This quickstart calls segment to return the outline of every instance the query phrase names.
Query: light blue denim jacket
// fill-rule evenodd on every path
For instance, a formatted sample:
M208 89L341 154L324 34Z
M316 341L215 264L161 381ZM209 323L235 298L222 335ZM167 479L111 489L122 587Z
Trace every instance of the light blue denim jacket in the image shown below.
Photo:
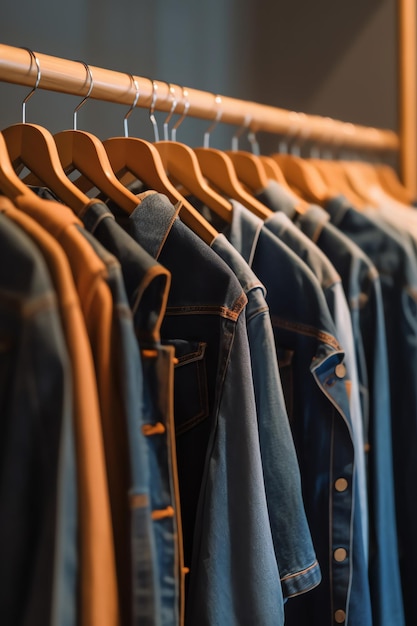
M246 318L251 360L262 460L269 514L276 555L285 599L308 591L320 583L321 576L305 514L302 498L299 468L285 405L279 373L273 333L268 306L265 300L265 288L243 258L221 233L210 245L226 262L236 275L240 282L248 299L246 310Z

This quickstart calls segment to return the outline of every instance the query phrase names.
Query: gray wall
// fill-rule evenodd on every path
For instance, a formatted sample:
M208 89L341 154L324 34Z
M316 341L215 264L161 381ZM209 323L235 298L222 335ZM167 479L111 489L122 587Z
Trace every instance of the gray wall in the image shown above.
M64 3L57 0L2 0L0 8L0 41L5 44L28 47L47 54L86 61L90 64L173 82L178 84L300 111L330 116L347 121L397 129L397 77L396 0L353 0L349 2L330 0L210 0L118 0L74 0ZM39 91L28 104L28 121L44 124L53 132L72 126L72 110L79 101L71 96ZM95 133L101 137L122 134L122 121L125 110L118 105L90 101L79 114L79 127ZM21 100L28 89L0 83L1 119L0 128L21 120ZM199 145L208 122L187 119L178 132L178 139ZM138 110L131 116L130 133L147 138L153 138L146 110ZM234 129L221 125L213 133L211 145L221 147L228 145ZM261 146L273 149L277 144L277 138L260 136ZM164 114L157 117L162 124Z

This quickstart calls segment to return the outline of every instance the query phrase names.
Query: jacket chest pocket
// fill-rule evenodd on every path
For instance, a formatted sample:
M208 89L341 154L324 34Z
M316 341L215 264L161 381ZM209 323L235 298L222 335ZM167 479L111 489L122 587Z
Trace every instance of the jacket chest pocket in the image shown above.
M206 363L206 350L207 346L205 342L178 340L170 340L165 343L174 346L177 361L174 371L174 412L176 436L180 436L196 426L208 417L209 410Z

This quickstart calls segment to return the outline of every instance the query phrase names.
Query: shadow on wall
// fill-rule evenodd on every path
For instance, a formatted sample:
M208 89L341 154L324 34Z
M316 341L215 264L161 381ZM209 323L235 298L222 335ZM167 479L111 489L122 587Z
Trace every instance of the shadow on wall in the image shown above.
M241 81L243 90L239 97L254 97L258 100L271 102L271 89L275 92L274 103L285 108L336 116L332 111L333 101L327 100L327 111L313 111L314 102L325 87L329 78L338 74L346 86L345 94L334 94L334 101L344 97L361 99L361 94L349 93L350 87L356 83L371 83L377 93L381 91L376 81L386 81L384 87L396 89L395 80L396 45L395 0L370 0L347 2L336 2L332 0L277 2L259 0L256 4L248 2L248 11L240 14L247 26L241 22L240 32L245 35L246 45L242 45L245 55L240 62L244 69L246 79ZM365 117L367 107L367 103L362 101L361 108ZM379 74L382 65L384 69L383 76Z

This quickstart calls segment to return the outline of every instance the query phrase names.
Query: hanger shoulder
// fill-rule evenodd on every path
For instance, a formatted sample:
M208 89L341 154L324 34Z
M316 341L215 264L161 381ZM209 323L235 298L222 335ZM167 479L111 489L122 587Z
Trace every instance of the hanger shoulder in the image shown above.
M268 177L266 174L264 166L258 156L245 151L226 151L233 163L238 179L246 185L253 193L260 191L266 187L268 183Z
M115 175L120 179L125 174L129 172L133 174L136 178L144 183L150 188L167 195L171 202L178 202L179 193L168 178L159 154L154 145L147 141L141 139L130 137L115 137L104 140L103 144Z
M309 159L309 162L315 167L322 177L326 184L330 187L335 189L339 193L344 195L355 207L359 208L363 207L364 203L363 197L357 194L348 181L342 167L338 161L334 161L322 159Z
M9 199L13 200L17 197L22 195L26 196L34 194L25 183L19 178L14 169L9 155L4 137L0 131L0 189Z
M77 170L102 192L114 201L120 207L130 213L136 208L137 202L136 196L120 183L113 171L103 144L96 136L88 132L75 130L66 130L53 135L63 169L68 174L73 171Z
M197 157L193 150L188 146L179 142L169 141L159 141L154 144L159 153L165 169L170 177L170 175L187 189L187 191L193 194L226 221L230 223L233 208L231 203L209 186L201 171Z
M312 165L302 158L286 154L276 153L271 155L273 159L277 162L290 186L294 187L305 196L308 200L322 204L326 203L329 197L336 195L333 189L329 189L318 171Z
M236 174L232 161L228 155L220 150L209 148L195 148L194 151L197 157L199 164L204 176L208 178L221 192L234 199L240 202L255 214L262 219L266 219L270 214L270 210L248 193L241 184Z
M265 172L268 178L277 182L283 185L287 186L287 182L278 164L272 157L264 155L260 155L259 157L262 162L264 166Z
M374 205L374 201L372 197L372 188L377 188L382 189L376 175L372 170L372 166L367 167L369 164L353 161L341 161L341 166L351 187L357 195L363 199L362 205Z
M167 177L164 166L158 151L153 144L141 139L130 137L118 137L105 140L103 143L113 169L117 177L121 177L128 172L133 174L138 179L145 183L148 187L167 196L171 202L175 204L180 203L180 214L183 222L206 243L210 245L219 234L192 205L184 198Z
M77 213L81 211L90 199L72 183L63 170L55 142L51 133L41 126L26 123L24 124L16 124L3 129L2 133L5 140L10 159L15 170L22 166L26 166L43 184L51 189L63 202Z
M393 167L385 164L378 164L374 166L379 180L384 190L397 200L405 204L410 205L414 202L415 198L403 184L399 179L396 172Z

